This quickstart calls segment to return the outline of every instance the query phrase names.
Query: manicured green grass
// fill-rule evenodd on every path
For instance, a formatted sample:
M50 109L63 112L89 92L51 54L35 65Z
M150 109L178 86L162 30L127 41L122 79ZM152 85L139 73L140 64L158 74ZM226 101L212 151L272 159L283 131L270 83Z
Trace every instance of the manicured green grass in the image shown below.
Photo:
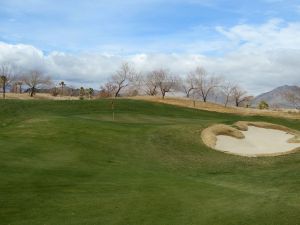
M90 225L102 224L139 225L174 225L211 224L215 225L254 224L292 224L299 224L300 218L300 152L284 156L259 158L248 158L224 154L205 147L200 138L201 129L214 123L231 123L241 120L266 121L281 124L296 129L300 129L300 121L262 117L246 117L202 111L160 104L129 100L117 100L116 105L115 121L112 121L110 100L92 101L0 101L0 225L59 225L67 224Z

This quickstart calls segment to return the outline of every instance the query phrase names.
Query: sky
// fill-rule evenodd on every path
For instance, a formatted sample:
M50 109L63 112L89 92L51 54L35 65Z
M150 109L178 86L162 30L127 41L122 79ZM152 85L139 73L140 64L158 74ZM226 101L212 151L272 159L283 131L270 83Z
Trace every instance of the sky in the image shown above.
M47 74L51 75L56 82L63 80L68 84L90 86L98 89L123 62L130 62L138 71L146 72L154 69L165 68L182 77L190 71L199 66L203 67L210 73L238 83L251 94L256 94L270 90L275 87L286 84L291 85L300 85L300 1L292 0L168 0L53 0L0 0L0 64L10 63L22 70L41 69Z

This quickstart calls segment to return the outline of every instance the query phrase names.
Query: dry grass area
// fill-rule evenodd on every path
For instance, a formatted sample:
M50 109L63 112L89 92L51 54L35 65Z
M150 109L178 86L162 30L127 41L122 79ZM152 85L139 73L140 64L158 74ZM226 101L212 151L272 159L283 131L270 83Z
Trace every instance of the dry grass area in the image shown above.
M78 97L64 96L55 96L57 97L50 95L52 94L44 93L37 93L32 97L27 93L15 94L17 93L6 93L6 99L10 99L27 100L32 100L36 99L37 100L78 100ZM1 98L2 96L2 92L0 96Z
M203 110L218 112L225 113L230 113L242 115L255 115L264 116L281 117L293 119L300 119L300 114L299 110L289 110L285 109L269 110L263 110L251 108L235 107L225 107L222 105L208 102L196 101L195 102L191 99L176 97L178 98L172 97L167 97L164 99L160 98L162 97L152 96L138 96L134 97L131 97L131 99L136 99L145 100L153 102L157 102L174 105L182 106L191 108L195 108Z

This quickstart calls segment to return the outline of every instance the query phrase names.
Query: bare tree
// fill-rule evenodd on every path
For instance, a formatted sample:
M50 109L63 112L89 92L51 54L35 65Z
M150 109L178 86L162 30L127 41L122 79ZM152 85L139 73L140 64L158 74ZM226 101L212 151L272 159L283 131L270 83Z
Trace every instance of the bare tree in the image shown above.
M127 97L128 96L135 96L139 95L140 92L143 86L143 76L141 72L133 72L132 77L131 75L130 83L126 89L127 89L125 93Z
M133 69L128 63L123 63L120 68L112 77L110 83L113 85L111 86L116 86L114 97L118 97L120 93L120 91L130 85L134 78L135 73Z
M23 82L22 80L18 80L16 83L17 87L18 85L19 94L23 93L22 92L22 88Z
M19 94L17 93L21 94L22 92L22 88L23 82L19 80L17 80L11 83L11 92L15 93Z
M253 100L256 98L253 96L247 96L243 99L245 99L243 103L244 104L246 108L248 108L253 104Z
M232 94L235 104L236 107L239 107L241 103L245 102L247 100L247 96L245 96L247 92L245 91L240 87L236 85L233 89L233 94Z
M13 73L12 69L10 65L1 65L0 70L0 83L2 87L3 100L4 98L5 100L6 90L7 85L8 85L12 82L13 78L14 80Z
M157 83L157 87L158 87L161 93L163 100L165 97L166 93L173 91L176 87L177 85L177 81L176 77L170 75L168 71L164 69L159 69L161 70L156 70L152 72L155 74L155 78Z
M23 76L23 81L29 88L31 98L32 97L35 95L36 91L36 89L44 85L49 85L51 84L51 80L50 77L44 76L42 72L35 70L32 71L28 73L29 74Z
M158 83L157 73L156 71L152 71L150 72L146 75L144 79L144 83L146 91L146 94L149 95L153 96L157 95Z
M51 90L51 95L55 97L59 94L59 91L57 86L54 86Z
M234 86L231 82L227 81L226 83L225 81L225 84L221 86L222 92L223 92L225 96L225 100L224 105L226 108L229 102L232 97L233 93L234 93L235 85Z
M214 76L209 76L204 68L198 67L197 67L195 71L192 72L192 73L195 78L195 86L196 84L195 90L200 96L202 98L203 102L206 102L209 95L219 84L219 78L218 78Z
M100 87L99 97L104 98L110 97L114 96L117 88L117 86L110 82L109 82L104 85Z
M75 86L71 85L70 85L68 90L67 95L72 96L70 97L77 95L77 92L79 91L77 91Z
M182 82L182 88L184 92L185 93L187 98L189 98L191 93L196 89L196 78L195 73L189 73Z

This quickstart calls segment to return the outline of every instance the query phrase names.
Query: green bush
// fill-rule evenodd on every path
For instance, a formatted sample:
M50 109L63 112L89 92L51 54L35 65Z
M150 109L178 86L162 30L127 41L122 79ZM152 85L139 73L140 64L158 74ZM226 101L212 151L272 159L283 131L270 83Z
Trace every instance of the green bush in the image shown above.
M269 109L269 106L267 102L266 101L262 101L260 102L258 107L260 108L258 109Z

